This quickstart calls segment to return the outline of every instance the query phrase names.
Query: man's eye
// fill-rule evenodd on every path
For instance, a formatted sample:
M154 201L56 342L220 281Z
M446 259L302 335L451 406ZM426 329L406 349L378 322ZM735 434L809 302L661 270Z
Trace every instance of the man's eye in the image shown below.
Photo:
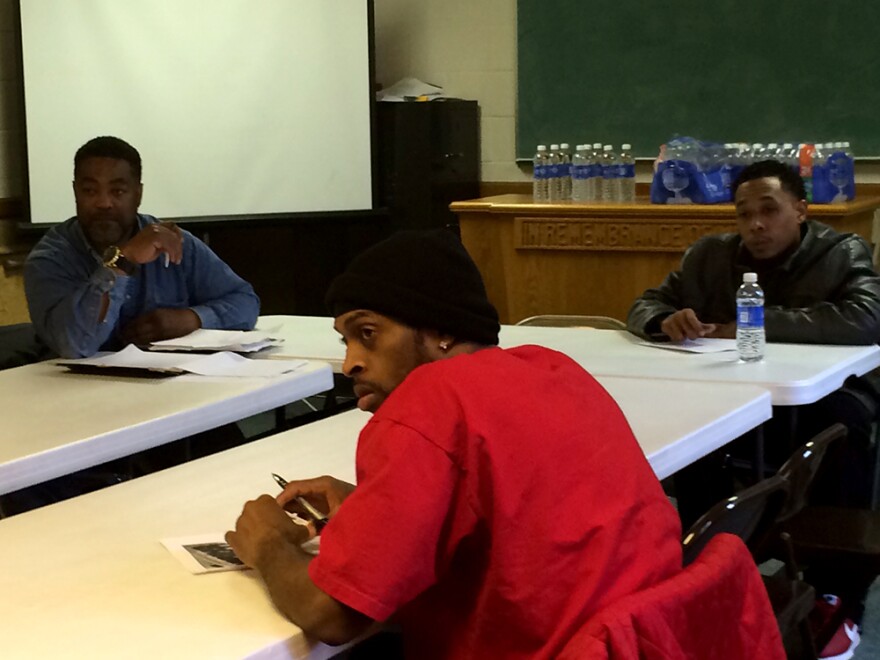
M374 329L370 327L361 327L360 332L361 337L365 340L369 340L373 338L375 333Z
M124 195L126 191L125 189L113 189L112 192L113 195L118 197L119 196Z

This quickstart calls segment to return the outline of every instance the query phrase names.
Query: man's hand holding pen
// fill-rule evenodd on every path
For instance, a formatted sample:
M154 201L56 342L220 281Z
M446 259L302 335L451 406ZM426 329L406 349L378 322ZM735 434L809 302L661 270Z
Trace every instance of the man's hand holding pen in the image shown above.
M312 536L310 528L303 525L295 524L273 496L262 495L246 503L241 514L236 522L234 531L227 532L225 538L240 559L249 566L260 570L265 563L270 561L274 550L285 545L298 547Z
M272 560L272 552L280 545L290 544L297 547L322 530L328 519L335 515L344 499L355 489L354 485L326 476L305 480L287 482L282 478L273 474L274 479L285 489L275 498L265 494L246 503L233 531L227 532L226 540L241 560L247 565L260 570L261 564ZM288 514L288 510L311 522L308 526L294 523Z
M356 486L326 475L311 479L287 482L283 490L276 499L280 505L289 511L302 515L308 520L313 519L303 504L298 499L304 499L312 507L321 512L329 519L335 515L342 503L354 490Z

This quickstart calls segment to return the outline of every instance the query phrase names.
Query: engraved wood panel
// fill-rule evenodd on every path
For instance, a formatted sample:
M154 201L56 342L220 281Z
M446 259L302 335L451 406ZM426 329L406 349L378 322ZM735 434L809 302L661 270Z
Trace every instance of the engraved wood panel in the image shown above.
M627 205L533 204L529 195L508 194L451 204L452 210L457 213L463 242L483 275L490 299L497 306L502 323L513 323L536 314L603 314L624 320L633 300L647 289L659 285L667 274L678 266L685 249L702 235L736 230L732 205L672 207L644 203ZM870 241L873 213L880 205L880 197L862 198L843 206L810 206L810 215L842 231L858 233Z

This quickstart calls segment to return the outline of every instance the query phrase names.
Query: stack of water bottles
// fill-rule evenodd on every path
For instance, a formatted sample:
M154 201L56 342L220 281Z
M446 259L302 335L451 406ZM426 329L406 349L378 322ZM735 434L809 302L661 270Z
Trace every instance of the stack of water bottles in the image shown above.
M849 143L844 141L802 145L799 161L799 169L807 190L807 201L814 203L844 203L855 198L854 156Z
M614 153L613 146L600 143L577 145L573 156L567 143L550 144L549 151L546 145L538 145L533 162L533 198L536 203L552 203L569 200L584 203L633 203L635 199L635 163L630 144L623 144L620 154Z
M660 204L719 203L731 201L731 184L746 165L763 160L774 159L787 164L803 177L807 191L807 201L817 203L836 203L848 201L855 196L854 159L848 142L818 144L806 143L723 143L706 142L689 137L677 137L668 142L655 173L651 190L651 202Z

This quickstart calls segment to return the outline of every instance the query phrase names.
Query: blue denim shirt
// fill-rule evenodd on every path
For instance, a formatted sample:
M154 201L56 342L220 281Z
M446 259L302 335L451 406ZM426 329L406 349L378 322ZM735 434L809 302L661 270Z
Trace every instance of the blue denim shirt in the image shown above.
M164 257L140 266L133 276L120 275L103 266L102 259L89 244L77 220L73 217L48 231L29 254L25 266L25 290L32 322L38 335L53 350L63 357L87 357L101 350L116 350L122 347L118 331L136 317L159 308L190 308L200 317L202 328L252 330L259 313L259 299L249 284L237 275L210 248L183 229L183 258L180 264L170 264L166 269ZM98 320L104 293L109 293L109 306L103 322ZM138 214L139 228L159 221L151 216Z

